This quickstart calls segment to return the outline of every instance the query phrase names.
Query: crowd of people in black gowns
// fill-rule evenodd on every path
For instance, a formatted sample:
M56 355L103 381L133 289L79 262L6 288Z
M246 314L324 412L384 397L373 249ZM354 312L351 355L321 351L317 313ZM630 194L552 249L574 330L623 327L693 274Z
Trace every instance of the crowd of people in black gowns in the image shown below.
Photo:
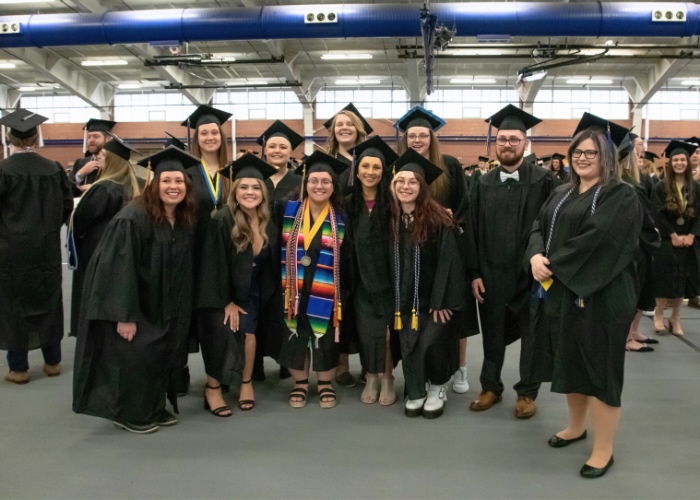
M222 126L232 115L203 105L182 123L191 137L189 147L171 135L161 151L137 162L149 172L144 183L137 179L130 162L134 148L112 133L115 121L91 120L86 124L87 156L76 162L69 179L60 165L37 154L38 127L46 119L22 108L1 118L15 153L0 163L0 336L0 349L8 350L9 383L29 383L28 350L42 348L47 376L60 375L62 326L60 229L68 224L67 244L73 276L70 334L77 337L74 368L73 411L104 418L132 433L147 434L178 423L178 398L189 391L188 353L201 352L207 379L202 394L204 408L217 418L233 415L224 395L237 383L240 411L252 411L256 402L253 381L265 380L264 357L271 357L280 364L280 379L292 377L289 406L302 409L310 399L309 373L315 371L319 407L334 408L338 401L334 385L353 386L347 356L359 352L365 386L360 401L388 406L396 402L393 371L402 362L405 416L435 419L445 412L448 387L458 394L468 392L467 338L481 333L483 344L480 392L468 408L483 412L502 400L505 387L501 376L507 346L520 339L519 381L515 385L514 417L526 420L537 413L536 398L543 381L568 398L569 423L548 440L555 449L587 438L587 418L592 422L593 450L579 473L585 478L601 477L613 463L613 443L620 412L625 352L652 350L647 345L658 341L637 332L642 312L656 307L655 329L683 336L678 312L683 300L700 293L699 184L693 178L691 160L699 149L696 141L671 141L664 154L668 162L663 180L640 172L643 155L637 135L612 122L585 112L565 155L553 154L548 170L524 154L529 148L528 131L542 121L511 104L489 118L489 148L494 148L500 166L489 169L486 155L468 177L456 159L441 152L437 131L447 122L418 105L394 124L401 135L396 152L379 137L351 103L324 124L330 135L326 147L295 165L290 155L305 139L278 119L259 137L260 156L248 150L230 163ZM667 325L662 324L664 308L673 310ZM73 211L73 195L82 197Z

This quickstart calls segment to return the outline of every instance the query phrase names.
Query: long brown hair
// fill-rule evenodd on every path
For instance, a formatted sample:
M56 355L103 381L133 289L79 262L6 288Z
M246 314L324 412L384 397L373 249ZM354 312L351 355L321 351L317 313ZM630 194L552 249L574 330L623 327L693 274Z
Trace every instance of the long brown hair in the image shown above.
M333 117L329 130L329 135L326 144L326 153L332 156L337 156L339 149L339 144L335 135L335 125L338 116L342 114L350 118L353 125L357 131L357 136L355 146L365 141L367 135L362 122L356 114L347 110L342 110Z
M664 179L665 197L664 207L668 212L680 215L686 215L690 218L695 217L694 202L694 182L688 154L684 153L679 153L675 156L682 154L686 157L687 165L684 174L684 187L687 191L687 195L684 206L679 196L672 165L672 157L668 158Z
M227 145L227 137L223 130L222 126L217 124L217 126L221 140L221 144L218 151L218 168L223 169L228 164ZM198 136L199 128L197 128L194 133L190 147L191 153L198 158L202 158L201 149L198 142ZM230 192L231 181L227 178L222 176L222 196Z
M413 215L413 224L411 228L411 237L414 243L420 246L424 244L428 239L430 235L437 227L444 226L453 228L457 228L457 224L444 208L433 199L424 178L420 173L414 172L415 177L418 181L420 187L418 196L415 202L415 209ZM398 238L398 230L402 212L400 203L395 195L395 187L396 175L392 181L391 188L393 199L391 215L394 238Z
M160 197L160 180L161 174L159 171L153 178L144 190L141 195L136 198L136 201L144 205L150 217L158 224L163 224L167 222L165 208ZM176 206L176 221L179 225L188 226L192 226L196 219L196 201L194 196L192 183L188 176L183 173L186 189L186 195L184 200Z
M639 169L637 165L638 160L638 156L634 148L623 160L619 161L619 165L621 170L621 176L627 176L632 179L637 183L641 182L640 181L640 174Z
M434 181L428 187L434 200L449 200L448 194L452 180L445 165L443 156L440 149L438 138L432 129L429 129L430 139L430 144L428 152L428 160L432 163L437 166L443 171L443 175L441 175ZM401 155L407 151L408 147L407 138L408 130L399 138L398 149L398 154Z
M113 152L103 149L103 153L105 156L105 166L101 173L99 178L94 184L110 181L122 186L124 190L124 194L125 202L131 201L134 198L139 195L139 187L132 167L130 163Z
M254 241L254 235L249 215L243 211L236 199L236 192L240 184L242 179L238 179L233 182L231 190L228 197L228 206L232 214L234 221L234 225L231 234L231 239L239 253L245 250L248 246L252 246ZM270 212L268 204L268 192L264 182L257 178L256 181L261 188L262 196L262 201L256 209L256 214L259 221L258 230L258 235L263 241L263 247L267 246L269 242L266 230L270 219Z

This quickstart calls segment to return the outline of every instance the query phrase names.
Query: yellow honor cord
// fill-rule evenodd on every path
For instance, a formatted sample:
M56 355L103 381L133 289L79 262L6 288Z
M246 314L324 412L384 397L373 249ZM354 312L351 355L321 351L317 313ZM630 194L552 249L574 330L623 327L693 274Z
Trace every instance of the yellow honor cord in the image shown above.
M544 290L546 291L550 288L553 283L553 278L550 277L540 282Z
M401 314L398 310L395 314L394 329L397 330L402 330L403 327L401 318Z
M330 207L330 203L327 203L311 228L310 204L306 203L304 213L302 229L304 250L308 250L311 242L321 227L329 212Z
M678 192L680 201L683 206L684 209L685 207L685 199L683 195L682 188L682 187L677 184L676 185Z
M207 181L210 191L217 202L219 200L220 180L219 171L216 172L213 181L209 174L209 170L207 164L203 158L201 161L206 173L205 177Z

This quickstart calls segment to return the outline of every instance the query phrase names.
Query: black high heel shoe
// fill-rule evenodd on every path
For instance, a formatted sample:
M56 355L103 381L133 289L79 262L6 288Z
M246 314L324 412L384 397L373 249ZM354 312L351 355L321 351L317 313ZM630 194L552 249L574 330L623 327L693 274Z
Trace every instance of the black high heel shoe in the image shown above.
M602 468L595 468L587 464L584 464L580 471L580 475L585 478L597 478L602 477L613 464L615 459L611 455L609 462Z
M221 385L215 387L205 384L204 395L204 409L211 412L215 416L223 418L231 417L232 413L229 407L225 405L215 409L211 409L211 408L206 396L206 389L216 390L221 389Z
M243 411L249 411L253 409L255 405L255 400L239 400L238 403L239 409ZM252 382L252 378L244 382L243 380L241 383L243 385L249 384Z

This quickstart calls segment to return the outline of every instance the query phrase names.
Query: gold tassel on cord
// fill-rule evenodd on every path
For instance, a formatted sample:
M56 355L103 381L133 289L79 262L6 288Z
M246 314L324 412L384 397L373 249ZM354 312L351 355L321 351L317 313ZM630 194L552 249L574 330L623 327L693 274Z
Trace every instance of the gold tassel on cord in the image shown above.
M148 187L150 183L150 179L152 170L151 161L149 160L147 168L146 181L144 189Z
M342 321L342 302L340 301L338 301L337 310L337 317L338 321Z
M411 326L412 330L417 330L418 328L418 316L415 308L412 311L412 317Z
M402 330L403 328L401 317L401 314L398 310L395 314L394 329L397 330Z

